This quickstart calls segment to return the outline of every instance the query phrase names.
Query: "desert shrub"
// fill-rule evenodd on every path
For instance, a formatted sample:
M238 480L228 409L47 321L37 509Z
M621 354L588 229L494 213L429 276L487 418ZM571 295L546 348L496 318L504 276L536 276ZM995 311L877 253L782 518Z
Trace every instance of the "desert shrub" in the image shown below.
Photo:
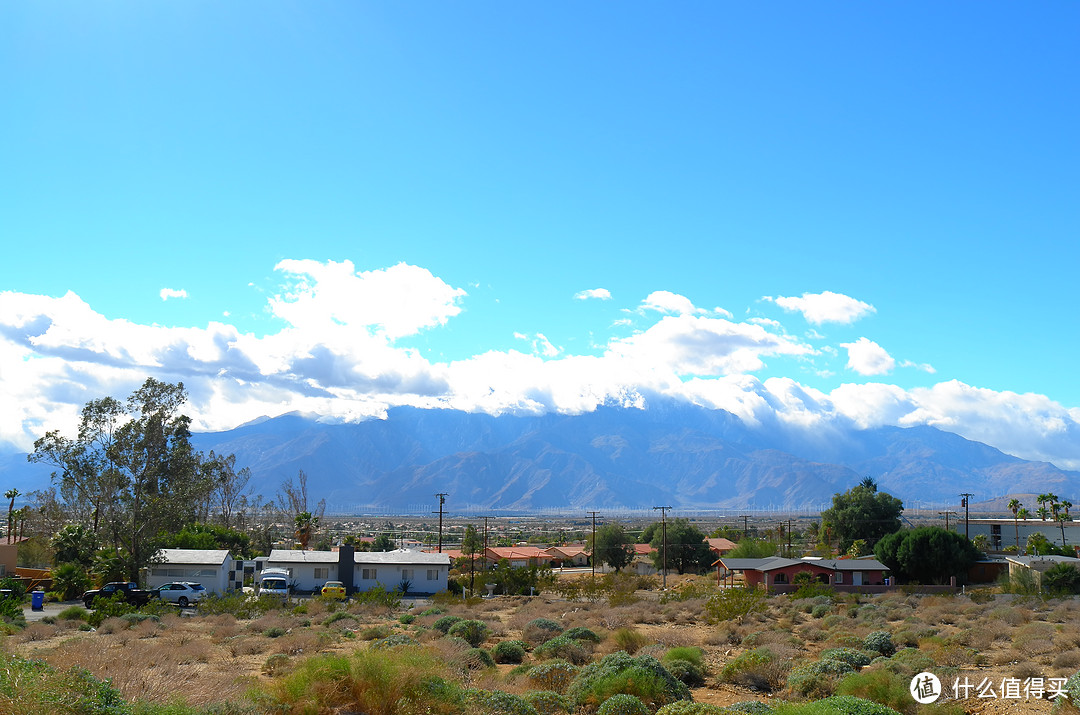
M811 610L812 617L817 618L822 618L830 614L832 609L831 605L814 605Z
M716 623L721 621L742 619L751 614L765 612L767 595L761 589L729 588L721 591L709 597L704 604L706 619L711 623Z
M635 654L639 650L649 643L648 638L642 634L630 628L619 628L613 635L613 639L617 647L621 650L631 655Z
M703 653L702 649L695 647L672 647L663 656L662 661L666 663L670 661L679 660L684 660L689 661L699 666L703 665Z
M418 645L418 641L406 634L398 633L371 641L370 648L377 649L387 649L399 646L411 646Z
M663 706L656 711L656 715L727 715L731 710L715 705L682 700L674 702Z
M772 712L776 715L900 715L897 711L887 706L851 696L846 695L829 697L815 702L798 704L790 703L783 703L774 708Z
M347 710L374 715L396 715L403 712L429 712L440 713L459 711L464 696L459 687L443 679L443 665L436 658L417 649L406 648L393 651L371 649L359 651L352 657L325 654L303 659L287 674L263 685L263 692L257 696L267 710L278 712L335 712Z
M263 635L269 638L277 638L285 635L287 632L286 628L276 626L265 629L262 634Z
M112 687L109 681L98 680L86 670L74 668L65 672L56 669L39 660L32 660L0 653L0 671L4 674L0 681L0 712L11 713L46 713L65 712L109 715L127 712L127 706L120 692Z
M915 715L916 705L909 690L911 678L884 670L875 670L865 672L851 673L840 680L836 685L835 692L839 695L853 696L888 706L898 711Z
M541 659L559 659L566 660L577 665L582 665L591 661L591 654L580 642L564 635L560 635L545 642L534 650L534 656Z
M398 589L387 589L380 584L375 584L377 585L362 592L355 593L353 597L354 601L362 605L374 606L385 609L392 612L400 608L402 599L403 592Z
M512 694L499 690L488 691L478 690L470 690L465 693L465 700L471 706L470 711L483 715L539 715L536 709L520 696Z
M127 602L124 598L122 594L115 594L107 598L99 598L94 601L94 610L87 616L87 622L94 627L100 626L106 619L121 616L127 613L132 613L137 610L136 606Z
M601 639L594 631L588 628L579 626L567 630L562 635L573 640L586 641L594 643L599 643Z
M534 647L543 643L559 635L563 632L563 628L556 622L547 618L536 618L527 623L523 631L523 640L527 643Z
M633 657L624 652L616 652L584 668L566 690L568 697L577 705L592 709L597 707L612 695L623 693L638 696L651 710L677 700L691 699L687 686L678 680L656 659L650 656Z
M524 693L523 697L529 704L535 708L540 715L556 715L559 713L570 713L573 706L569 699L559 693L549 690L535 690Z
M560 693L564 693L582 669L566 661L550 661L532 667L525 673L526 677L537 689L554 691Z
M322 622L322 626L329 626L342 620L350 619L354 621L357 620L355 616L345 611L337 611L327 616Z
M276 653L267 658L262 668L262 672L271 677L279 676L284 670L290 661L289 655L280 653Z
M779 661L769 649L763 647L742 653L738 657L726 664L718 676L722 681L760 690L771 691L781 687L786 679L788 667L785 663Z
M597 711L597 715L650 715L650 711L640 699L630 694L620 693L610 697L603 702Z
M203 598L198 605L198 612L202 615L210 615L229 614L238 619L245 620L251 619L264 614L272 610L280 610L284 604L279 598L268 595L261 595L256 597L240 591L233 591L224 593L212 593Z
M754 700L756 701L742 701L728 706L722 709L725 715L768 715L773 712L772 706L768 703Z
M705 598L716 592L716 588L710 581L694 580L688 580L675 585L660 594L659 603L664 604L674 602L682 602L699 598Z
M839 678L853 672L854 668L845 662L834 660L821 660L799 665L792 669L787 678L787 686L793 692L808 698L821 698L831 695Z
M416 618L415 614L408 613L410 614L403 614L398 618L398 622L404 625L408 625L414 622Z
M526 654L525 645L522 641L516 640L507 640L496 644L492 650L492 654L493 658L496 663L511 663L516 664L521 663L524 659Z
M432 628L439 631L444 634L447 634L452 626L464 620L462 617L453 615L446 615L432 623Z
M90 612L81 606L73 605L64 609L57 614L57 618L61 620L66 620L70 621L74 620L87 621Z
M478 670L495 666L495 662L490 653L485 649L473 647L462 653L461 660L469 670Z
M679 659L674 659L670 660L664 659L664 664L671 674L689 687L700 687L705 685L705 669L700 663L696 663L689 660Z
M836 660L847 664L856 669L869 665L872 659L869 655L859 650L852 648L833 648L820 652L819 660Z
M935 664L932 658L915 648L905 648L896 652L893 656L876 658L870 664L876 669L883 669L909 678L920 672L931 670Z
M447 632L448 635L461 638L467 642L474 648L486 641L490 634L490 629L484 622L477 620L460 620L452 625Z

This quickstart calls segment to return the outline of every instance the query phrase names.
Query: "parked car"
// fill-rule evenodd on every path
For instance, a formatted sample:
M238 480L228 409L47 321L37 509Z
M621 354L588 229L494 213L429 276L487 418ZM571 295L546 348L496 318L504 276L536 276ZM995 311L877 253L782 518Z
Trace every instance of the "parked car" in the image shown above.
M81 598L87 608L93 608L95 601L99 598L107 598L119 594L130 603L137 606L146 605L150 599L158 596L157 589L149 590L139 589L135 582L111 582L106 584L100 589L90 590L83 593Z
M202 600L207 593L206 589L200 583L184 582L174 582L160 586L159 593L161 599L178 605L184 607Z
M333 598L342 600L346 600L346 589L341 581L327 581L321 590L321 595L328 598Z

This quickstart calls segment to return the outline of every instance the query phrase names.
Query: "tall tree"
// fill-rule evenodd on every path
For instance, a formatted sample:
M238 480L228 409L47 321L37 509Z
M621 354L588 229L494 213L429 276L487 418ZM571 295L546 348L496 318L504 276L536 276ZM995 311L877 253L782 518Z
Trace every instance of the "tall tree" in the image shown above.
M980 556L978 549L963 535L937 527L920 527L913 529L904 529L887 535L880 539L875 547L875 556L903 581L922 584L945 583L953 576L962 576Z
M294 533L301 549L306 550L309 543L318 526L320 521L319 517L313 515L309 512L304 511L294 517L294 523L295 528Z
M306 515L304 521L313 520L312 528L307 539L314 538L314 532L318 525L324 519L326 504L324 499L319 501L314 507L309 507L308 484L308 476L303 470L299 470L296 481L290 478L283 482L277 497L277 503L282 509L286 510L287 518L295 524L301 516Z
M593 563L603 563L609 565L617 572L631 563L635 553L632 545L633 541L621 524L611 523L602 526L597 530L592 552Z
M483 550L483 541L474 524L468 524L464 532L462 540L461 549L462 555L469 558L470 570L470 593L472 593L474 588L476 555Z
M876 484L868 485L866 478L858 485L841 494L833 495L832 507L822 512L823 524L839 542L839 552L846 552L857 539L866 540L867 548L873 549L878 540L887 534L897 531L901 525L899 517L903 511L903 506L900 500L884 492L878 492Z
M140 568L146 565L156 548L150 543L161 531L177 531L186 523L193 521L200 503L205 499L205 485L197 478L200 458L190 444L189 418L179 412L187 396L182 383L172 384L149 378L122 403L110 397L88 402L83 408L77 437L71 440L54 431L37 440L29 460L54 466L53 480L59 484L61 496L77 521L91 527L95 534L102 530L128 578L136 581Z
M709 567L713 560L713 554L705 539L705 534L690 523L688 519L680 517L669 521L667 525L667 552L666 563L669 569L674 567L680 575L688 571L696 572ZM664 561L664 541L662 530L654 529L651 544L655 550L652 555L654 565L660 569Z
M208 506L213 509L226 529L235 528L234 519L237 511L250 495L250 490L246 488L250 480L250 470L246 467L236 471L236 454L218 455L212 450L201 464L201 476L208 484ZM209 521L208 514L203 521Z
M1018 514L1022 507L1022 503L1018 499L1014 498L1008 502L1007 508L1014 514L1014 524L1016 544L1017 551L1019 551Z
M7 535L9 543L10 543L13 537L13 524L14 500L21 494L17 488L15 489L11 489L5 492L5 497L10 500L9 504L7 526Z

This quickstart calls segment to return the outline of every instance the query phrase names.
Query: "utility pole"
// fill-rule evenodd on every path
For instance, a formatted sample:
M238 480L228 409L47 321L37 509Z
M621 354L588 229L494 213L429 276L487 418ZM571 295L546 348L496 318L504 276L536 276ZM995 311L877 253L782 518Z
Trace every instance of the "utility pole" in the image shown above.
M957 513L953 511L946 511L942 512L938 512L938 515L943 515L946 521L946 525L945 527L948 532L949 528L949 519L950 515L954 515Z
M439 521L438 544L438 553L442 553L442 542L443 520L443 507L448 493L437 493L436 495L439 499Z
M969 507L970 497L975 496L971 493L961 493L962 500L961 504L965 510L965 538L970 540L969 531Z
M736 518L742 518L744 522L744 526L743 537L744 539L748 537L748 521L749 515L741 515Z
M592 567L592 579L595 580L596 554L596 520L598 512L596 511L587 511L586 513L591 515L592 519L592 552L590 560Z
M489 517L485 515L484 520L484 562L484 570L487 570L487 554L486 554L488 547L488 521Z
M666 511L671 509L671 506L654 506L653 510L660 510L662 514L663 554L663 567L662 588L666 591L667 561L667 550L666 527Z
M790 558L792 557L792 528L793 520L789 518L787 521L787 557Z

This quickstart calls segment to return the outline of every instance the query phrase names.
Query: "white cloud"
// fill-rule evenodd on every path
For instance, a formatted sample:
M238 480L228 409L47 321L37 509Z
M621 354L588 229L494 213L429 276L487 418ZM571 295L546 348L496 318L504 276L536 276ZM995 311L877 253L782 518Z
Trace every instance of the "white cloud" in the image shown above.
M609 290L602 288L595 288L581 291L575 294L574 298L578 300L594 299L607 300L611 299L611 294Z
M785 310L800 312L808 322L819 325L828 322L848 324L876 310L872 305L839 293L825 291L818 294L805 293L800 297L764 297L763 300L774 302Z
M650 310L668 314L687 315L703 314L709 312L703 309L696 308L689 299L684 296L668 291L655 291L646 297L641 306L641 311Z
M886 350L876 343L861 336L855 343L841 343L841 347L848 349L848 358L847 367L863 375L880 375L890 373L894 368L896 363Z
M668 396L730 411L749 424L789 424L827 435L833 426L933 425L992 445L1023 458L1048 460L1066 468L1080 468L1080 410L1065 408L1046 397L975 388L956 381L910 390L880 383L843 385L826 394L789 378L759 379L752 374L774 357L805 357L835 351L829 345L818 350L782 332L767 319L741 322L705 315L676 293L654 293L644 302L667 313L653 321L636 312L645 329L600 345L598 355L570 355L541 333L514 335L529 343L530 350L490 351L449 363L430 362L417 349L397 344L403 337L441 325L460 312L464 294L423 269L405 265L358 274L350 263L287 261L281 263L290 285L268 303L285 324L276 332L259 337L218 321L199 328L171 328L106 318L73 293L54 297L0 291L0 440L27 450L48 428L72 432L83 403L105 395L125 396L148 376L185 383L191 395L190 412L196 429L225 429L260 416L299 410L347 420L382 415L389 406L450 407L473 411L539 413L552 410L571 413L595 409L598 404L644 405L646 395ZM883 348L867 338L845 344L851 369L861 374L884 374L897 364ZM932 372L929 365L900 364Z
M905 360L900 363L901 367L918 369L929 374L936 374L936 370L931 364L920 364Z
M162 288L159 293L162 301L165 301L171 298L176 298L185 299L189 297L185 289L178 289Z

